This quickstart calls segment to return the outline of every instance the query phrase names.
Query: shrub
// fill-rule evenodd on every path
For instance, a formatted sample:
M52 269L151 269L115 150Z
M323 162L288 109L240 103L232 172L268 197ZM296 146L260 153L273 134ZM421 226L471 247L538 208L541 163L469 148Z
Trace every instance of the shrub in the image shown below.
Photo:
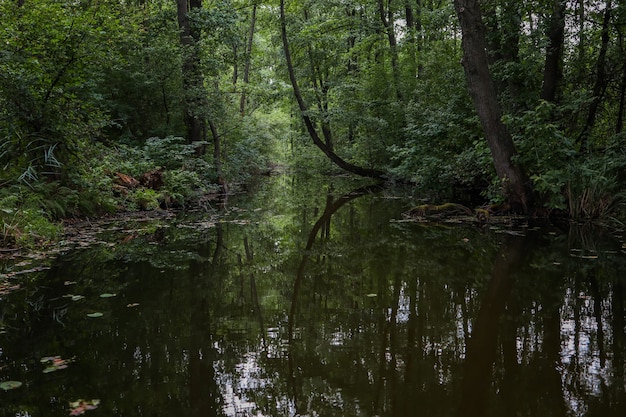
M0 240L6 245L10 245L32 247L36 245L41 246L55 239L60 235L61 229L60 225L53 222L41 207L41 197L27 190L22 186L6 187L0 190L0 218L2 222L2 231L0 235Z
M570 217L574 220L582 222L618 223L623 224L626 213L626 191L623 184L619 177L626 167L626 155L612 153L599 156L591 157L582 164L572 165L569 171L565 194Z

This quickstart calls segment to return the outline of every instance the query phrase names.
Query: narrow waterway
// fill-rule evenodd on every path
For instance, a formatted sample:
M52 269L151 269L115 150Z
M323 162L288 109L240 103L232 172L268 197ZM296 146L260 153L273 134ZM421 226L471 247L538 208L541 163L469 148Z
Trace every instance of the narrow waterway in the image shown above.
M88 416L463 416L622 416L626 408L625 381L626 247L624 238L535 225L422 223L403 220L402 213L418 203L403 190L383 189L347 178L307 179L285 175L264 179L251 192L172 218L119 221L81 232L85 238L39 258L0 264L0 400L0 416L50 417L84 413Z

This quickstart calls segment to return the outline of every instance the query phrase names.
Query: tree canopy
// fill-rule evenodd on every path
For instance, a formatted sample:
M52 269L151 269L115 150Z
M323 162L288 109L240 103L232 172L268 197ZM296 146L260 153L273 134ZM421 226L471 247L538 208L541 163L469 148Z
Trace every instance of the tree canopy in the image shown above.
M335 169L328 161L357 174L411 183L432 200L479 204L508 202L524 212L561 212L580 220L623 216L625 167L624 118L626 103L626 5L610 0L489 0L485 1L297 0L136 0L8 0L0 3L0 165L0 200L8 211L25 207L43 208L48 218L129 207L146 198L156 204L181 204L236 183L278 165L326 172ZM163 171L164 188L139 187L128 192L115 187L116 172L134 177L159 169Z

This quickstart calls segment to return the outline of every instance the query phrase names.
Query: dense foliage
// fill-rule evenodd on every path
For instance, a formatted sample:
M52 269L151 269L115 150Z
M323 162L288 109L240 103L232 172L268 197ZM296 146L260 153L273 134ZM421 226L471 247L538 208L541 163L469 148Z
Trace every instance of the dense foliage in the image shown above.
M324 171L333 169L323 154L313 147L301 116L309 117L327 150L348 163L382 172L387 178L411 182L434 200L458 200L473 204L502 202L506 179L498 175L460 63L463 53L459 20L452 1L316 0L287 2L281 20L277 1L215 0L210 1L10 0L0 2L0 196L3 237L13 242L29 235L33 223L42 240L53 238L58 229L46 222L71 215L91 215L107 211L189 203L209 192L222 191L278 164ZM578 220L624 220L626 161L623 124L626 102L625 5L609 0L544 0L528 1L492 0L453 3L480 6L485 30L490 74L497 93L502 119L517 151L511 163L522 168L534 193L532 211L558 210ZM164 185L157 190L145 185L123 190L116 186L117 173L135 177L160 168ZM280 30L283 24L303 105L295 106Z

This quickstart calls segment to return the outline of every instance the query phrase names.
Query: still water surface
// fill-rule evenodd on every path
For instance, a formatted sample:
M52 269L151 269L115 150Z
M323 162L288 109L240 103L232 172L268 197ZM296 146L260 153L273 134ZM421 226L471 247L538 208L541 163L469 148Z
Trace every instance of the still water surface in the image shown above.
M0 296L0 382L21 381L22 387L0 392L0 416L68 416L76 400L98 400L96 409L84 411L89 416L577 416L625 416L625 258L624 237L610 238L552 227L432 224L403 221L401 213L417 203L399 190L369 188L348 179L318 180L280 176L264 180L253 193L229 198L224 207L207 205L202 211L167 220L121 222L83 232L86 243L33 263L2 263L4 289ZM18 270L40 267L50 267L42 271L15 275Z

